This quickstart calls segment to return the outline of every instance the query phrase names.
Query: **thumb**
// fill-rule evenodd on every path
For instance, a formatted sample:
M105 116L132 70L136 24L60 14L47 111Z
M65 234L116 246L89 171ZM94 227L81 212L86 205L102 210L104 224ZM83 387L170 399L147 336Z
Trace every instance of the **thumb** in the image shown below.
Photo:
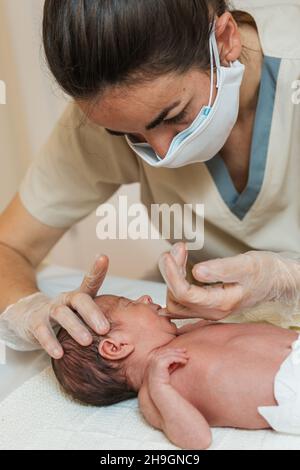
M93 298L97 296L98 292L104 281L107 274L108 269L109 265L109 260L107 256L102 255L97 257L91 269L87 275L84 278L80 287L79 291L89 295Z
M247 258L243 255L239 255L234 257L213 260L202 263L195 265L192 272L195 279L200 282L205 282L214 283L218 282L227 283L239 283L244 280L246 276L251 274L251 270L249 270L249 263Z

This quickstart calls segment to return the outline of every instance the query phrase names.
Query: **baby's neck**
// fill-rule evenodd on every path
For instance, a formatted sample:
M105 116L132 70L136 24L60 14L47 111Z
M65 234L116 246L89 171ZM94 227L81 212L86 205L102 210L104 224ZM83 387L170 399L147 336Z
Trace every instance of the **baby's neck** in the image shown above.
M166 338L159 344L154 347L148 349L144 347L146 345L142 345L143 351L135 350L130 357L128 361L128 365L126 367L126 374L127 380L130 385L134 391L138 392L143 384L146 373L151 359L154 353L158 350L166 346L173 341L177 336L173 334L168 334Z

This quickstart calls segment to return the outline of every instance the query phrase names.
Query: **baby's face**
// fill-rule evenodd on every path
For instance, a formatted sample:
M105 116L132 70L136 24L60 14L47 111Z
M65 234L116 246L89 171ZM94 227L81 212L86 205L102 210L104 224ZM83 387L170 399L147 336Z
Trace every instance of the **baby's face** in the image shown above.
M145 339L145 336L152 335L157 337L161 334L176 334L177 329L175 324L171 322L168 318L159 315L162 308L160 305L153 303L151 297L147 295L141 297L137 300L134 301L124 297L120 297L109 295L97 297L96 302L101 308L104 313L111 322L116 325L124 331L130 332L131 336L137 340L140 339L142 334Z

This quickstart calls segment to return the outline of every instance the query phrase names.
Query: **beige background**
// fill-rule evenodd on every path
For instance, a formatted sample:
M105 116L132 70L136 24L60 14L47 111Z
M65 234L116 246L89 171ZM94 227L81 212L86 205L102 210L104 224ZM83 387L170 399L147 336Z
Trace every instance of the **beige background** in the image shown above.
M58 89L46 67L42 51L41 28L43 0L0 0L0 80L5 81L7 89L7 105L0 105L0 210L4 209L17 190L26 169L44 142L67 103L67 99ZM86 269L98 253L105 253L111 258L111 274L122 276L153 279L157 278L157 259L162 252L168 249L168 243L160 241L99 241L96 237L96 217L93 213L87 220L77 225L63 238L50 255L49 260L58 264ZM122 188L121 194L127 194L132 202L139 200L139 185ZM112 201L116 203L117 194Z

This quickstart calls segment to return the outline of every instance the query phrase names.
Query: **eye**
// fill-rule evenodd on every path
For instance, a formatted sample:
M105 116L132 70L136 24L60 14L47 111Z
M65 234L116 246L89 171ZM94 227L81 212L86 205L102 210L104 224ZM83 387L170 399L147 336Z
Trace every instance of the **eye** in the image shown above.
M132 301L131 300L124 297L121 297L121 300L123 304L124 309L125 308L131 305L132 303Z
M186 109L179 114L173 118L166 120L162 121L165 123L163 124L169 125L178 124L185 120L188 114L186 110Z

